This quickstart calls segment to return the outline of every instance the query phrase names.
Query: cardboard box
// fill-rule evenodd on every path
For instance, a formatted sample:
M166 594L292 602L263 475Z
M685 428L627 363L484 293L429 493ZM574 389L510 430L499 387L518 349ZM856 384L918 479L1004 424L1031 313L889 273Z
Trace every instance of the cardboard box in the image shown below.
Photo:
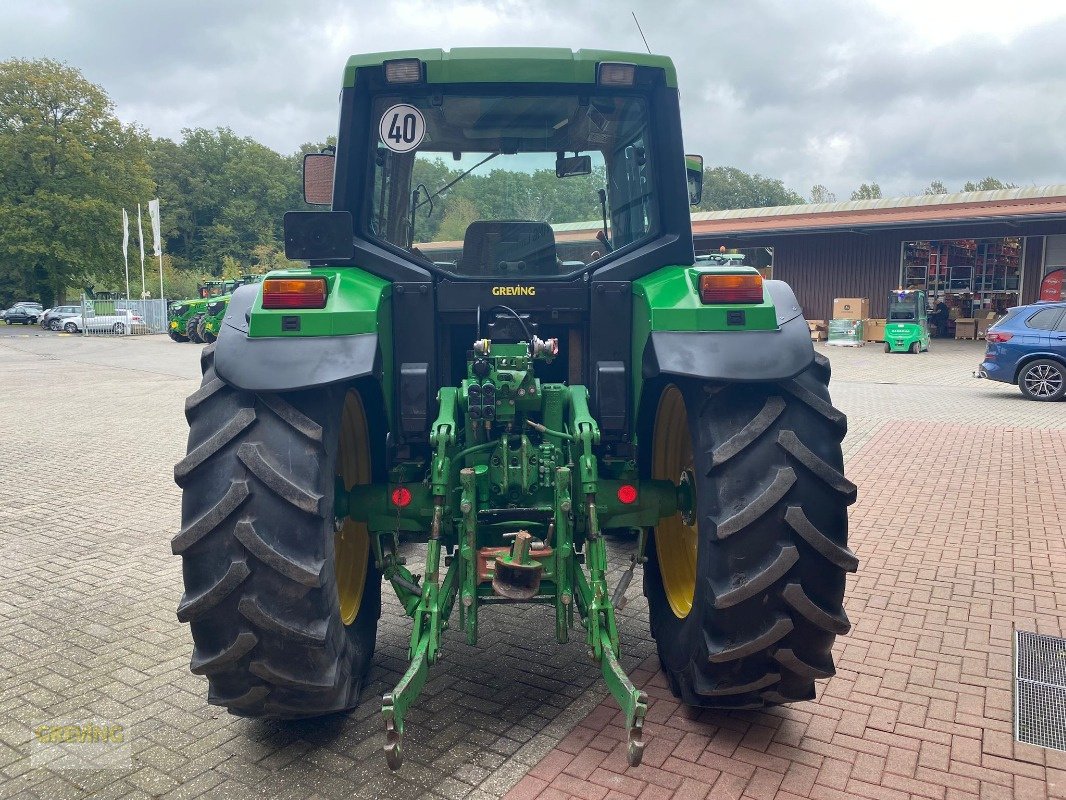
M983 318L979 317L977 319L977 334L978 338L983 338L987 333L991 325L998 319L998 315L993 312L988 312Z
M863 326L864 334L864 340L868 342L881 342L885 341L885 327L887 323L887 319L866 319Z
M974 318L960 318L955 321L955 339L977 339L977 324L978 320Z
M808 325L811 332L820 331L828 331L828 320L808 320Z
M811 337L812 341L826 341L828 337L827 331L823 330L811 330Z
M865 320L869 317L869 298L835 298L833 305L833 319Z

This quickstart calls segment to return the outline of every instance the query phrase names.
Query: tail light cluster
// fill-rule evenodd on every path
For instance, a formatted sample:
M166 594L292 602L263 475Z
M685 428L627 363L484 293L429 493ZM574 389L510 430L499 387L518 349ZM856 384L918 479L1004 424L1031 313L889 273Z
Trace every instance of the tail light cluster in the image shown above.
M993 343L1001 343L1009 341L1012 338L1013 334L1007 332L993 331L986 332L986 341Z
M327 283L325 277L314 277L312 278L288 278L268 279L263 281L262 305L264 309L316 309L325 307L327 295Z
M754 274L704 274L700 276L699 285L700 298L703 304L751 303L763 303L763 278L759 273Z

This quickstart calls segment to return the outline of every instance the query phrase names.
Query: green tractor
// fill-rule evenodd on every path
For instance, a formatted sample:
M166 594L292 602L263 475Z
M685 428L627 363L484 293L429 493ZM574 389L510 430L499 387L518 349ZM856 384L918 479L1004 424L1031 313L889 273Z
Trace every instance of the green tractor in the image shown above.
M696 264L688 206L699 201L702 162L683 153L676 69L667 57L622 52L476 48L383 53L352 57L344 73L337 150L304 157L305 200L331 208L285 216L286 255L311 266L272 273L233 292L216 343L203 351L203 385L187 401L188 455L174 467L182 499L182 527L171 546L182 557L185 588L177 618L192 625L192 673L208 677L208 701L245 717L302 718L353 708L373 657L384 582L412 619L408 668L382 700L386 762L401 765L406 716L442 655L447 628L475 646L481 620L502 603L542 604L554 614L524 617L533 628L548 618L558 642L580 635L624 714L630 764L640 763L647 698L621 668L617 611L639 566L662 667L675 694L689 706L747 709L812 699L816 680L833 675L833 640L850 628L842 604L846 575L858 562L847 546L847 509L857 490L844 476L841 449L847 418L829 402L829 362L816 355L793 290L743 265ZM610 585L605 531L634 530L636 551L623 577ZM426 542L425 567L409 569L401 539Z
M172 302L169 307L168 333L171 339L177 342L192 341L198 343L204 343L200 333L200 324L206 313L211 300L233 291L242 282L229 280L209 280L198 285L198 298Z
M215 342L222 324L231 294L224 294L213 298L208 302L197 324L196 333L198 340L209 344ZM228 282L234 289L242 285L247 285L260 282L263 275L244 275L237 281Z
M899 289L889 292L888 303L888 316L885 327L885 344L884 349L886 353L908 352L916 354L929 350L930 340L926 295L924 291Z

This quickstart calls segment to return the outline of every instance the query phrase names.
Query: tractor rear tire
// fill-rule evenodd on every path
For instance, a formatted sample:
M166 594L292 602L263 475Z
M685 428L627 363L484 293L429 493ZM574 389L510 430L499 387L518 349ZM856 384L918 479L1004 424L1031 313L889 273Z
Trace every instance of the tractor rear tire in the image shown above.
M257 394L236 390L215 375L213 345L204 349L202 387L187 399L185 408L190 430L187 456L175 466L175 480L182 489L182 529L172 541L172 552L182 555L185 592L177 609L178 620L190 623L194 645L190 670L209 679L208 701L241 716L284 719L312 717L346 710L356 705L372 659L381 604L381 581L366 539L360 539L362 560L338 558L338 549L352 554L350 532L366 537L366 530L349 521L338 530L333 512L336 474L348 485L371 481L371 465L381 472L380 451L372 444L359 392L333 388L278 394ZM354 423L347 407L356 397L359 417ZM361 465L361 475L348 466L353 459Z
M174 341L180 343L188 341L188 337L183 335L172 329L168 331L169 337Z
M203 317L203 314L196 314L189 318L186 324L186 331L189 341L199 344L205 343L199 335L199 331L198 327L200 322Z
M216 337L209 337L206 330L206 315L201 315L197 323L196 331L198 340L206 344L214 343Z
M664 387L650 430L652 476L676 479L680 462L696 503L688 525L681 515L660 522L649 545L645 579L652 628L663 669L675 694L692 707L756 708L815 698L815 680L834 675L832 649L836 636L851 628L842 605L846 573L857 570L857 558L847 547L847 506L855 501L856 487L844 477L841 444L847 425L845 415L831 406L828 389L829 362L818 354L813 365L794 379L764 384L680 380Z

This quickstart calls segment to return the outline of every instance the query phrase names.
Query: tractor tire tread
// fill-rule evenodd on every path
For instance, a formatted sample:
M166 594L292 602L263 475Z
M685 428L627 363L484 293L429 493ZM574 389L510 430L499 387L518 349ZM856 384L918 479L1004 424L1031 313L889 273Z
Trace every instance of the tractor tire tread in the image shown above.
M250 495L249 482L242 480L233 480L225 495L214 504L208 511L184 528L171 540L172 552L176 555L181 555L205 536L220 525L243 504Z
M209 681L208 701L240 716L274 719L303 718L344 711L355 706L372 658L380 606L380 577L371 561L359 615L348 627L341 621L332 562L333 520L331 514L335 478L332 466L339 438L341 392L329 388L280 396L246 393L219 380L214 368L214 345L202 350L203 382L188 404L189 453L177 466L174 473L183 490L181 531L172 539L172 551L182 556L185 592L178 610L179 620L190 622L194 646L189 668Z
M772 396L767 398L766 403L757 416L744 428L713 451L711 462L711 469L719 467L741 452L767 431L785 409L785 402L780 396Z
M190 671L197 675L207 675L216 673L231 666L252 650L258 642L258 638L251 631L241 631L231 644L225 646L217 652L209 655L204 655L199 648L195 648L190 664Z
M177 617L180 622L187 622L200 616L217 605L234 591L251 573L245 560L236 560L231 562L223 576L205 590L197 594L191 595L187 592L183 595L177 610Z
M271 545L258 534L252 520L242 519L237 522L234 531L235 538L257 559L289 579L310 588L317 588L321 586L324 561L320 559L314 562L304 561L295 556L283 554L278 547Z
M276 395L265 395L261 396L264 405L296 431L315 443L322 443L323 431L322 426L312 420L298 410L293 405Z
M693 379L675 381L684 398L692 436L698 540L695 591L691 611L678 618L667 601L655 545L649 546L644 586L660 660L673 693L690 706L733 709L758 708L814 698L816 681L835 675L832 650L835 637L851 629L843 604L845 574L857 570L858 559L847 546L847 505L855 501L856 487L844 477L841 443L847 429L847 417L831 405L828 388L831 371L827 358L817 353L811 366L793 378L764 384L720 383L709 384Z
M253 475L268 489L291 505L309 514L324 518L325 512L323 501L325 496L301 485L294 476L288 477L267 458L259 444L245 442L239 446L237 456Z
M225 425L220 428L205 441L187 454L174 468L174 475L175 481L180 487L184 488L191 473L210 459L255 422L256 418L255 410L250 408L240 408Z
M268 612L254 596L245 596L240 601L238 605L239 612L259 629L271 631L292 640L315 646L323 646L327 639L327 624L325 620L321 620L317 623L309 625L285 620L280 614Z
M729 608L766 590L781 578L798 562L800 557L798 549L792 545L785 545L779 549L778 554L771 563L749 578L739 573L730 589L714 595L714 606L719 609Z

